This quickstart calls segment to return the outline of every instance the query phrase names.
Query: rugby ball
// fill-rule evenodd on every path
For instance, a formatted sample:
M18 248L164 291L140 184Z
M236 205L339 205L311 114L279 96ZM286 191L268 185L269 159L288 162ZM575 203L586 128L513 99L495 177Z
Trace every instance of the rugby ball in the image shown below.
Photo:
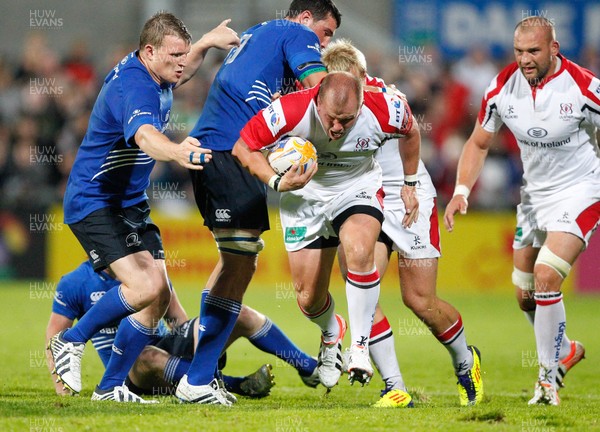
M300 165L300 173L302 174L311 168L317 161L317 155L315 147L311 142L300 137L284 137L273 146L269 151L267 157L269 164L277 174L283 175L295 164Z

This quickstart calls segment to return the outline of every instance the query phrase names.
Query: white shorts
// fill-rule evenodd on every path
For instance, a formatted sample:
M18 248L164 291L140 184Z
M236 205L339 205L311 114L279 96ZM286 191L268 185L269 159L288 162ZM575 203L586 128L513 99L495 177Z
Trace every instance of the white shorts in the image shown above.
M286 251L296 251L304 248L319 238L338 237L333 224L334 219L352 207L361 206L367 206L366 211L360 211L356 213L369 213L383 217L380 189L381 179L379 170L358 177L351 182L346 182L342 191L334 195L324 193L317 188L311 186L310 182L303 188L295 191L282 193L280 200L280 214ZM330 197L325 200L324 195L328 195Z
M402 228L402 220L405 214L405 206L400 197L401 183L389 183L384 181L384 219L380 240L387 244L402 257L409 259L416 259L437 258L441 256L440 237L436 200L436 192L429 175L419 175L419 182L417 188L417 195L419 202L419 219L409 228Z
M530 246L538 249L544 244L548 232L564 232L573 234L582 239L586 246L591 236L600 222L600 190L596 184L582 183L557 193L546 199L540 204L532 203L528 194L522 193L522 203L517 206L517 225L513 245L513 249L521 249Z

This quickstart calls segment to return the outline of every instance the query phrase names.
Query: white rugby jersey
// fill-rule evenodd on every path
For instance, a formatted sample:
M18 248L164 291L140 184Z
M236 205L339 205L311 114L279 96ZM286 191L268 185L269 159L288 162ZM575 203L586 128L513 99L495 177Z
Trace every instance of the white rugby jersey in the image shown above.
M271 146L284 136L298 136L312 142L317 150L319 170L310 182L313 187L332 187L370 171L380 169L372 154L387 141L392 140L389 145L398 146L397 139L406 135L412 127L412 115L407 103L396 96L384 93L364 92L364 103L354 126L346 131L339 140L330 140L318 116L316 102L319 86L284 96L260 112L248 122L241 132L241 137L252 150L262 150ZM402 164L399 157L395 164Z
M524 171L524 192L530 195L544 197L584 181L600 181L600 158L597 152L596 128L600 126L600 80L587 70L559 55L561 62L559 70L535 87L531 87L515 63L508 66L496 76L486 91L479 115L479 122L486 131L494 133L498 131L502 123L506 124L517 140L521 153Z

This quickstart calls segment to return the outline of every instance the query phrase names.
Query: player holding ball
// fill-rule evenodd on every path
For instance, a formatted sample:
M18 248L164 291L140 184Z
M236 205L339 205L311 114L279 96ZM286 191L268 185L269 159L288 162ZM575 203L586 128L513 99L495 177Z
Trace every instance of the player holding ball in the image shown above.
M233 155L256 177L281 193L280 210L285 242L299 305L303 314L320 328L322 333L318 372L323 385L330 388L336 385L342 373L341 345L346 329L346 321L335 313L335 304L329 292L331 270L339 243L345 253L348 269L346 287L351 338L348 372L352 382L367 383L374 372L369 359L368 342L380 288L379 274L375 266L374 249L383 218L380 190L382 182L381 169L372 154L388 140L393 140L399 147L406 176L417 173L420 149L420 134L407 103L393 95L365 92L361 81L345 71L327 75L319 86L282 97L248 122L233 150ZM317 150L319 168L300 174L297 167L279 178L260 150L270 147L285 135L298 136L312 142ZM414 184L402 187L402 197L407 210L402 225L411 226L419 213ZM397 144L396 138L406 137ZM274 115L278 122L270 121Z

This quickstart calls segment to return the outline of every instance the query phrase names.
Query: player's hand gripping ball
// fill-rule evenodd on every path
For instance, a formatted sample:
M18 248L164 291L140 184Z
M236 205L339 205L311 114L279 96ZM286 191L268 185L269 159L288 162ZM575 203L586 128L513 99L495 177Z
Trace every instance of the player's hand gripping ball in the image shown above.
M300 165L300 174L302 174L311 168L317 161L317 155L315 147L311 142L299 137L285 137L276 143L269 151L267 157L270 165L277 174L283 175L291 168L294 163Z

